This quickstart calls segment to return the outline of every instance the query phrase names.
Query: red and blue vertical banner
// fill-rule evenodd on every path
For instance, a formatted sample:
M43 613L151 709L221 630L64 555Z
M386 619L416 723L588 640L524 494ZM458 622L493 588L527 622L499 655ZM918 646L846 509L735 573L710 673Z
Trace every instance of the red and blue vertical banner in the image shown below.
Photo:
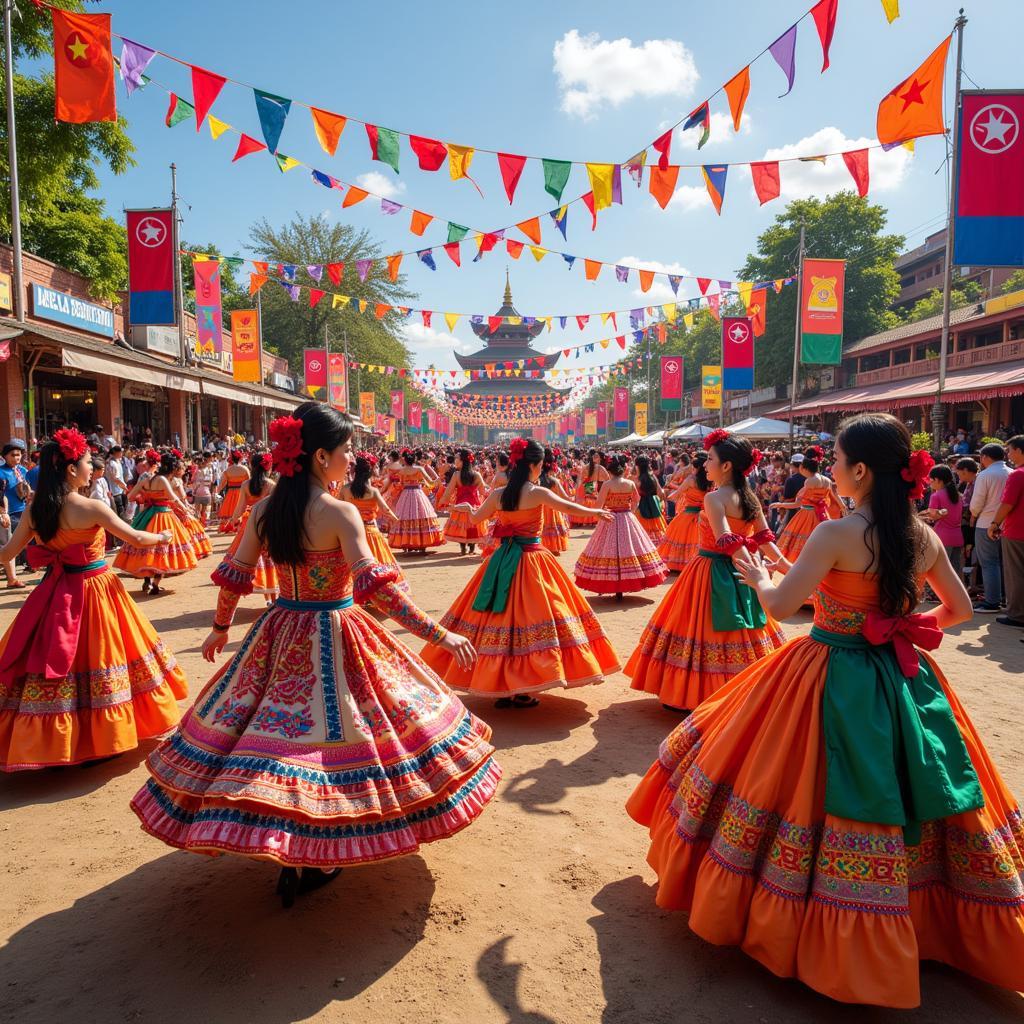
M422 406L422 402L409 402L407 428L411 432L419 433L421 430Z
M132 325L172 325L176 323L174 304L174 254L171 213L170 209L145 209L126 211L129 275L129 320Z
M754 386L754 339L752 323L750 317L722 317L723 390L752 390Z
M405 416L404 392L400 390L392 390L390 394L390 400L391 416L398 420L404 420Z
M208 357L221 354L222 315L220 265L219 260L195 260L193 264L195 293L195 312L197 328L197 355Z
M328 388L329 404L341 411L347 411L348 403L348 367L344 354L331 352L328 357Z
M608 421L609 403L605 400L597 403L597 431L598 435L607 435L608 431Z
M1024 267L1024 91L971 91L963 91L958 130L958 162L955 198L953 264L960 266Z
M616 428L627 428L629 424L629 392L627 387L618 387L614 389L614 424Z
M327 387L328 382L327 359L327 353L325 349L304 349L304 383L306 390L310 395L318 389Z
M681 410L684 372L683 367L683 360L681 356L670 355L660 357L660 390L661 396L660 403L662 411L677 411Z

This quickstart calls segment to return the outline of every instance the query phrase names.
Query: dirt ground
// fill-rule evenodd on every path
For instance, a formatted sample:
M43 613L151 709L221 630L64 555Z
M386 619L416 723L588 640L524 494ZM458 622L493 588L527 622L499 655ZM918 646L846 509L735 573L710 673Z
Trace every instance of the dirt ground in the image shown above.
M627 818L622 805L677 719L618 674L600 686L543 698L539 709L495 711L489 701L468 701L492 726L504 777L498 796L478 822L459 835L405 859L346 871L339 881L283 912L273 892L275 869L231 856L214 859L173 851L141 832L127 802L146 778L143 749L97 766L0 777L0 841L4 851L0 903L0 1020L26 1024L145 1022L176 1024L396 1021L537 1024L665 1024L678 1021L761 1022L1024 1021L1024 999L935 964L923 965L923 1007L911 1015L832 1003L793 981L778 979L736 950L711 947L688 931L685 916L656 909L644 831ZM937 655L1015 794L1024 795L1023 633L980 616L948 636ZM216 602L209 560L162 598L141 598L144 609L183 663L194 695L211 673L198 653ZM403 557L416 599L435 616L443 612L477 563L449 546L426 557ZM622 601L600 598L593 603L624 662L665 587ZM232 635L236 644L259 612L256 597L244 600ZM0 591L0 625L5 629L23 598ZM585 536L576 530L566 562L570 568ZM810 627L807 615L785 627L791 636Z

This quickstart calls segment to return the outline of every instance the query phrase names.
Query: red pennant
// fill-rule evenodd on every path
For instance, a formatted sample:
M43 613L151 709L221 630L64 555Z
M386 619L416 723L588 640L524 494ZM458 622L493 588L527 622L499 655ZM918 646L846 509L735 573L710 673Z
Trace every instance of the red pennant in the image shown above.
M437 171L448 157L448 151L444 143L427 138L414 135L409 135L410 146L418 159L420 169L427 171Z
M576 316L576 320L580 329L583 330L586 326L589 320L589 315L585 315L581 316Z
M750 166L754 188L761 205L780 196L779 162L753 162Z
M697 281L700 291L702 295L706 295L709 285L710 287L711 279L697 277Z
M201 128L202 123L226 82L224 77L195 66L191 66L191 73L193 92L193 104L195 111L197 131Z
M243 133L241 133L237 148L232 160L234 162L250 154L267 148L264 143Z
M834 34L838 5L838 0L820 0L810 11L814 20L822 46L823 56L822 73L829 67L829 50Z
M595 206L593 190L581 197L591 214L592 218L592 230L596 230L597 222L597 216Z
M499 153L497 157L503 182L510 204L513 202L515 192L521 175L526 163L526 157L510 154Z
M422 310L421 315L424 327L429 328L431 327L432 311Z
M444 250L455 265L461 267L460 243L456 241L454 242L448 243L443 246Z
M500 316L489 316L488 321L489 333L494 333L502 324L504 318Z
M321 290L313 288L309 288L309 304L310 308L315 307L321 300L324 296L325 292Z
M327 263L327 271L332 284L337 287L341 285L344 268L344 262Z
M658 163L658 169L663 172L669 167L669 157L673 133L672 128L652 143L652 146L660 155Z
M625 336L618 336L614 339L621 349L625 350L626 345L626 341Z
M867 195L869 187L869 157L867 148L855 151L843 152L842 157L853 178L858 190L858 194L862 197Z

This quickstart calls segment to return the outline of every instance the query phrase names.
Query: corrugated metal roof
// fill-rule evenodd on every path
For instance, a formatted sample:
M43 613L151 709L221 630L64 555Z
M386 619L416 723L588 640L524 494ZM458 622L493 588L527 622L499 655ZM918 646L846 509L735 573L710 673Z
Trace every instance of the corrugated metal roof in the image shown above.
M921 334L922 338L941 330L942 314L922 320L904 324L889 330L856 341L843 349L843 355L847 356L894 342L909 339ZM985 315L985 303L977 303L951 310L950 323L954 326Z

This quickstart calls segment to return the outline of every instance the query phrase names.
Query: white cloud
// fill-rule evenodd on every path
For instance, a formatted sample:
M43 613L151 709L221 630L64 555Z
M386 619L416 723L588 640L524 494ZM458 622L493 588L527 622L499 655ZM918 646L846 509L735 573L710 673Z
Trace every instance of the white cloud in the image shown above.
M713 212L713 208L705 186L682 185L677 188L665 209L681 212L692 212L706 208Z
M691 95L699 77L692 54L680 41L670 39L648 40L636 46L628 37L604 41L596 32L581 36L578 30L572 29L556 42L553 49L554 67L561 93L561 110L570 115L590 120L604 104L616 107L635 96L651 97L676 95L685 97Z
M677 297L668 282L661 278L656 278L646 293L640 288L638 276L632 276L637 285L632 292L633 297L641 301L643 305L658 305L674 301ZM685 266L676 262L666 264L658 261L640 259L634 256L625 256L616 261L619 265L652 270L660 274L672 274L688 277L691 273Z
M838 154L828 157L827 164L793 162L780 165L780 199L784 201L797 198L822 197L840 190L856 188L840 152L878 145L877 139L867 138L849 139L836 127L824 127L814 134L788 145L767 150L762 159L766 161L828 153ZM880 191L891 191L899 187L907 175L912 155L901 146L888 152L877 149L871 150L869 156L869 194Z
M456 351L465 354L475 351L480 345L464 342L448 332L423 325L421 321L406 322L402 327L404 342L413 354L418 357L413 362L415 366L425 367L433 364L439 368L450 369L458 368L452 354ZM433 317L443 319L443 314L435 312Z
M711 131L707 145L716 146L727 144L737 137L750 135L752 130L750 115L745 113L742 118L739 132L734 131L732 115L721 111L712 111L710 118ZM675 144L683 149L696 151L703 131L699 125L684 131L681 126L676 134Z
M371 171L360 175L356 179L356 184L367 191L385 198L392 198L405 192L407 187L404 182L394 180L376 171Z

